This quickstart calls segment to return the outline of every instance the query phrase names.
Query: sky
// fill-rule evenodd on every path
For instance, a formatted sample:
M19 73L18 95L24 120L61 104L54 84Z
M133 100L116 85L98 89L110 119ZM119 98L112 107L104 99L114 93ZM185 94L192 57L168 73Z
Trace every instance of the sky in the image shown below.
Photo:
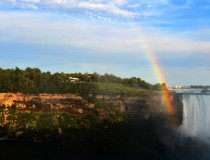
M183 85L210 85L210 0L0 0L0 67L5 69L18 67L24 70L26 67L39 68L43 71L73 73L77 72L86 73L91 73L96 72L102 74L107 73L114 74L121 77L138 77L152 84L159 83L157 75L154 69L154 64L151 60L151 55L157 60L156 63L160 67L168 86Z

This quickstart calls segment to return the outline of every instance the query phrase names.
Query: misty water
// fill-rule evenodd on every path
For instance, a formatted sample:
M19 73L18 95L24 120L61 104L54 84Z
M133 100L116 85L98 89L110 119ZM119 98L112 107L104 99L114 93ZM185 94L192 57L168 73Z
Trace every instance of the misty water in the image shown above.
M192 136L198 138L203 139L208 142L209 141L210 143L210 95L192 94L184 94L183 97L183 124L181 127L184 132L190 136Z

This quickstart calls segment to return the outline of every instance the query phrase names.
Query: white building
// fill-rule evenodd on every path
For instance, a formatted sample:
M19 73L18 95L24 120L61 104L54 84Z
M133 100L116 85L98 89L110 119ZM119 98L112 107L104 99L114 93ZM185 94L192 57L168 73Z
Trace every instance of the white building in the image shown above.
M79 78L71 77L69 77L70 82L74 83L79 82Z

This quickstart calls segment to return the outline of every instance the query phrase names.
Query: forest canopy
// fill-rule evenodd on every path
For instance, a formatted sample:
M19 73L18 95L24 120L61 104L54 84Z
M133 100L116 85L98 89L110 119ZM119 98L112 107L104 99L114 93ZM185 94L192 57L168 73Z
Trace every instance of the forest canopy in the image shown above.
M118 77L112 74L107 74L101 75L95 72L91 74L89 73L62 73L64 72L59 73L43 72L38 68L32 68L28 67L24 70L21 69L17 67L14 69L4 69L0 68L0 92L9 92L18 93L16 92L32 94L47 93L59 93L63 94L66 93L83 94L81 95L88 94L96 94L101 92L101 88L105 85L106 86L112 87L112 91L114 86L122 88L120 89L131 88L136 88L142 90L161 90L161 84L157 84L153 85L137 77L125 78Z

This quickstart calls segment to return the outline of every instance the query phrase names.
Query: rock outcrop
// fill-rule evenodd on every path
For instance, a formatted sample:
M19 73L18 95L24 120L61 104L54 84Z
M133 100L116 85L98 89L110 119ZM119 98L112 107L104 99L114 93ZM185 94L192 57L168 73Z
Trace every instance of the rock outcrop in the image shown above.
M146 119L161 115L168 115L173 119L174 123L177 123L174 125L180 125L182 124L183 114L183 109L182 98L181 94L174 93L170 93L168 98L172 105L174 110L173 114L169 114L168 110L163 100L163 96L161 92L154 92L153 94L145 96L118 96L112 97L114 96L98 96L98 99L103 99L103 101L105 101L109 103L114 103L120 112L123 112L133 114L138 114L142 119Z
M82 114L83 112L91 110L94 106L90 104L82 98L82 97L71 94L63 94L65 95L59 94L45 94L33 95L29 95L18 93L19 94L9 93L1 93L0 96L0 106L12 107L19 110L30 111L64 111L78 114Z
M96 113L101 117L106 115L105 111L102 106L102 108L94 108L94 104L89 103L80 96L78 96L71 94L47 94L31 95L8 93L0 93L0 106L14 107L16 109L26 111L63 111L75 114L84 114L90 112ZM153 117L165 114L168 114L167 109L163 101L162 94L159 92L146 96L125 96L127 95L121 96L104 96L100 95L96 96L97 99L108 104L112 104L119 112L124 113L129 113L137 115L143 119L147 119ZM183 124L182 123L183 112L182 97L180 94L174 94L170 93L169 99L173 105L174 109L173 115L170 115L173 119L177 125Z

